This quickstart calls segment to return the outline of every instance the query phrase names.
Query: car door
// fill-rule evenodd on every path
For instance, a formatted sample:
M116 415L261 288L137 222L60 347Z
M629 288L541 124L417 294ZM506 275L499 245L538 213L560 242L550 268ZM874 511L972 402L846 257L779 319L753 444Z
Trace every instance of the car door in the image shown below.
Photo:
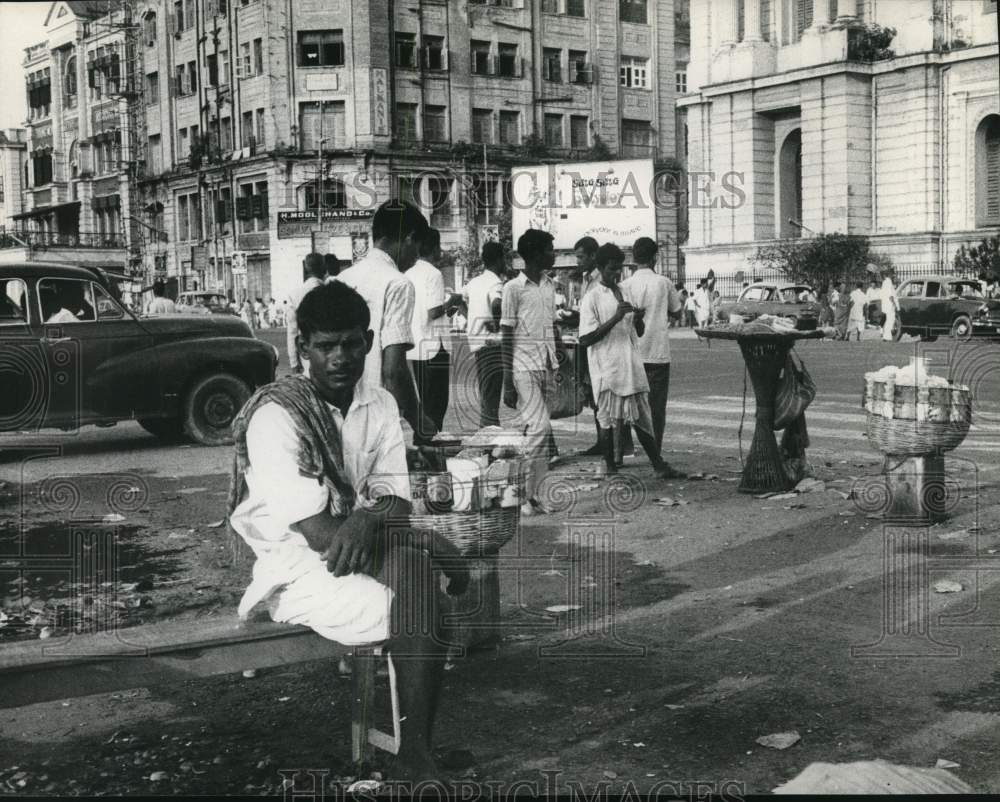
M89 337L94 319L94 313L89 281L74 278L42 277L35 284L37 306L32 310L38 314L38 339L45 368L45 390L47 397L47 412L44 425L73 430L92 417L84 391L85 362L91 358Z
M924 327L930 334L938 334L949 331L951 325L948 298L942 297L946 290L941 281L933 280L928 280L925 285L924 304Z
M901 324L904 329L910 331L922 330L923 322L923 306L924 280L913 280L903 284L897 293L899 302L899 315Z
M43 349L39 339L41 335L37 315L33 315L31 302L33 283L27 277L9 276L0 280L0 394L0 431L35 431L43 425L50 399L48 376Z
M85 384L93 411L101 418L118 419L142 416L158 410L161 402L158 364L152 350L154 338L144 326L108 293L99 282L91 282L97 319L91 333L91 359L85 362Z

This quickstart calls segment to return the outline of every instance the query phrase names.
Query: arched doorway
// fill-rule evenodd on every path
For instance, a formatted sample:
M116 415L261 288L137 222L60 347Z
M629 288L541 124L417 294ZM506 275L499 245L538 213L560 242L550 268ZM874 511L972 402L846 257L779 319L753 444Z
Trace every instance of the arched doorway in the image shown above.
M985 117L977 128L975 138L976 149L975 172L976 194L976 227L1000 226L1000 115L992 114Z
M801 129L795 129L786 138L781 146L778 156L779 194L779 224L777 228L778 236L782 238L793 238L801 236L802 210L802 169L801 146Z

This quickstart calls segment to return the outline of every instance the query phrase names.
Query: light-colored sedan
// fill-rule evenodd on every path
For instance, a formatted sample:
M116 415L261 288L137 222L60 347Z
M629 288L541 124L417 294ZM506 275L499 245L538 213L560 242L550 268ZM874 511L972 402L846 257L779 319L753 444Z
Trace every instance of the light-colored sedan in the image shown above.
M720 304L716 314L716 319L728 323L731 318L738 317L744 322L749 322L764 314L785 318L794 323L796 330L813 330L817 328L821 307L817 302L807 299L816 297L811 287L803 284L772 282L757 282L743 289L737 300Z

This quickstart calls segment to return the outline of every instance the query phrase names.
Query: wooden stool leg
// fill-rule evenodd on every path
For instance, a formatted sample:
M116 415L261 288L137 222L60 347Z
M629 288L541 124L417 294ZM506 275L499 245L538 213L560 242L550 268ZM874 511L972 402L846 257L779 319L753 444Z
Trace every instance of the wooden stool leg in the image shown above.
M366 761L369 755L368 744L368 734L374 706L375 684L375 662L370 652L355 649L354 654L352 676L352 722L351 726L352 760L356 765Z

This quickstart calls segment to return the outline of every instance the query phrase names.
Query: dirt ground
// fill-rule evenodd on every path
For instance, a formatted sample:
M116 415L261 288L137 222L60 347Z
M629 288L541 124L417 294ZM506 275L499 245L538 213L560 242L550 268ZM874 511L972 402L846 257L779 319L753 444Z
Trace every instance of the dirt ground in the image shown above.
M815 467L827 489L789 499L757 499L736 492L736 458L728 468L699 481L658 482L638 459L614 480L595 477L593 461L571 461L554 474L551 499L562 507L558 515L527 519L501 560L503 643L496 649L455 659L448 672L438 729L442 763L451 777L471 782L534 783L539 790L634 786L641 790L709 784L718 793L765 792L817 760L841 762L879 757L932 766L942 746L961 742L961 777L981 790L996 790L995 736L1000 714L1000 674L994 672L997 645L982 629L961 632L963 652L987 658L972 662L928 659L879 660L851 657L850 646L874 642L882 630L882 526L844 495L875 463L824 462ZM14 793L189 794L275 793L292 771L322 770L326 783L354 775L349 763L349 680L327 661L267 671L249 679L236 675L0 711L0 787ZM225 528L217 526L226 488L223 476L207 475L157 480L144 505L112 525L100 519L93 528L115 531L123 546L119 577L129 591L109 600L125 624L232 612L249 576L250 555L233 547ZM940 539L974 520L968 512L931 531L931 555L986 554L1000 545L996 487L980 486L974 514L978 529L960 539ZM30 543L52 549L53 516L41 509L26 517ZM43 612L57 607L59 584L39 573L26 589ZM802 741L784 752L757 746L757 736L795 729ZM987 582L977 584L980 615L995 618L999 598ZM692 470L694 457L681 451L671 459ZM580 608L559 614L545 611L556 604ZM654 503L665 496L683 503L668 507ZM89 509L81 505L72 518L85 520ZM944 596L934 596L932 611L942 610Z

